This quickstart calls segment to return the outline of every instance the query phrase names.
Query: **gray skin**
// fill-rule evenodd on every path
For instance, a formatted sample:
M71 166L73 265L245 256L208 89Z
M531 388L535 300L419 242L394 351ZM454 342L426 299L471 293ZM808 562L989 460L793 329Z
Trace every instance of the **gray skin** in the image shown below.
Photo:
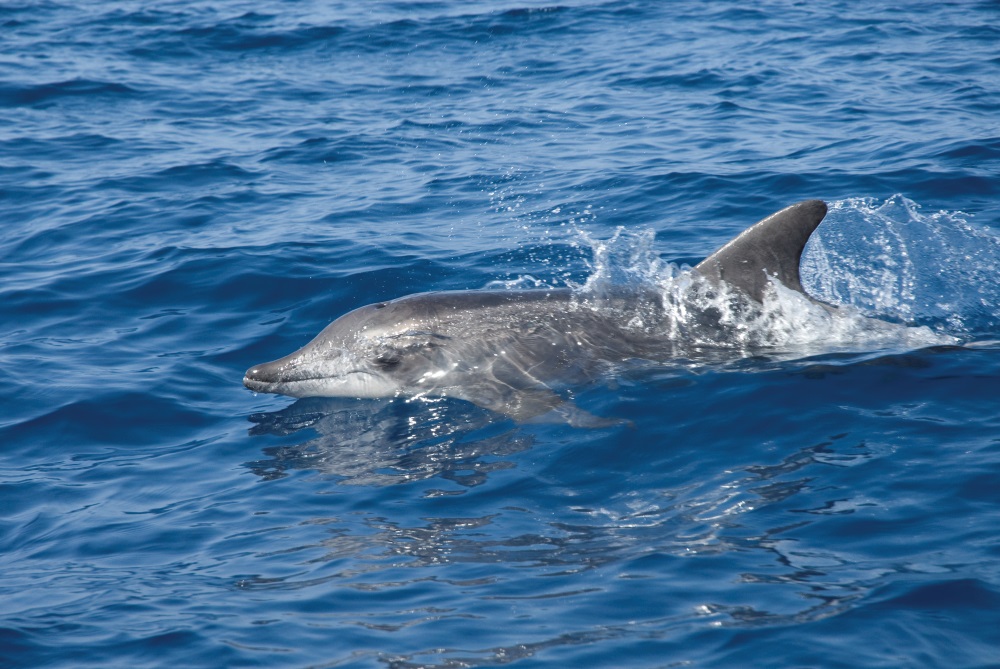
M362 398L440 396L459 398L522 421L553 411L572 424L593 425L602 423L566 401L556 390L592 382L628 360L640 359L657 361L692 355L691 338L705 342L705 332L722 328L709 308L681 327L666 317L659 295L637 292L596 296L563 288L514 291L451 291L417 294L361 307L335 320L304 347L275 361L249 368L242 383L253 391L300 397L320 396ZM804 246L827 212L825 202L813 200L790 206L758 222L695 267L695 278L710 289L723 289L743 302L742 309L760 305L771 277L803 295L798 266ZM723 346L725 332L716 339Z

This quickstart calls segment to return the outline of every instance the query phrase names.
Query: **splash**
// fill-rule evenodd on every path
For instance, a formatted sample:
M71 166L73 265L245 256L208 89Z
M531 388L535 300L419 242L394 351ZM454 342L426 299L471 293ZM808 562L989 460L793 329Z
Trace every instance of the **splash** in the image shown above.
M810 294L826 302L854 306L863 314L899 323L926 325L937 331L967 340L996 334L1000 328L1000 283L997 278L1000 267L1000 238L986 229L973 225L965 213L941 211L924 215L917 203L897 194L882 202L871 198L854 198L832 203L827 219L814 234L803 255L801 272L803 285Z
M584 201L564 200L565 190L547 187L548 180L544 174L527 172L511 167L498 178L493 177L483 184L483 191L489 199L491 214L485 218L503 230L502 236L512 242L516 248L497 256L497 264L529 273L510 280L510 286L495 282L487 287L496 288L558 287L582 279L583 266L591 247L582 242L578 230L597 221L598 209ZM548 175L557 180L557 175Z

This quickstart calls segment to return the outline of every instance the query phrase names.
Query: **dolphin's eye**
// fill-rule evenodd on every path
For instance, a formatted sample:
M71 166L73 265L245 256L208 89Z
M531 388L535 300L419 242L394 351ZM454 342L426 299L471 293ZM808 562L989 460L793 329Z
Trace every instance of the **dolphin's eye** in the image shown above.
M400 364L401 360L400 356L396 352L388 351L378 355L374 360L376 365L384 369L390 369Z
M382 309L386 307L387 306L386 303L382 302L384 303L378 303L374 305L374 308L377 309Z
M416 330L409 330L395 335L389 335L389 338L403 341L404 345L409 347L418 346L426 346L435 347L439 345L439 342L448 341L450 337L433 332Z

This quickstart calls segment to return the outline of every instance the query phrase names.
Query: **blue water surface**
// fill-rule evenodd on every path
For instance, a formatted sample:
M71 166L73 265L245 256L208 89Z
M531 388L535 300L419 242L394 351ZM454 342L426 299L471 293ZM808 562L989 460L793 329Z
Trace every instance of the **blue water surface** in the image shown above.
M1000 6L996 2L886 3L562 1L179 2L16 0L0 4L0 498L0 665L14 667L749 667L1000 667ZM415 292L503 285L579 285L599 269L629 269L637 254L600 255L602 241L634 233L664 263L694 264L755 220L806 197L827 199L832 210L805 254L802 282L813 295L953 342L939 345L883 348L864 341L792 360L747 356L725 365L639 367L573 394L585 411L629 421L585 430L554 421L521 424L457 399L293 399L252 394L240 385L246 367L289 353L350 308Z

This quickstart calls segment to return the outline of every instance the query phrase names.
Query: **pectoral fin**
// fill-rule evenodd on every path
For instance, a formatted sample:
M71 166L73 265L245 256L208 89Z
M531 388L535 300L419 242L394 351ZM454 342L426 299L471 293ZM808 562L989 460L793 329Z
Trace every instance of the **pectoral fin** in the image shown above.
M605 427L621 424L622 420L602 418L584 411L535 378L508 359L500 357L493 362L490 374L482 376L473 383L465 384L459 392L448 393L489 410L506 415L519 422L564 422L576 427L592 428Z

